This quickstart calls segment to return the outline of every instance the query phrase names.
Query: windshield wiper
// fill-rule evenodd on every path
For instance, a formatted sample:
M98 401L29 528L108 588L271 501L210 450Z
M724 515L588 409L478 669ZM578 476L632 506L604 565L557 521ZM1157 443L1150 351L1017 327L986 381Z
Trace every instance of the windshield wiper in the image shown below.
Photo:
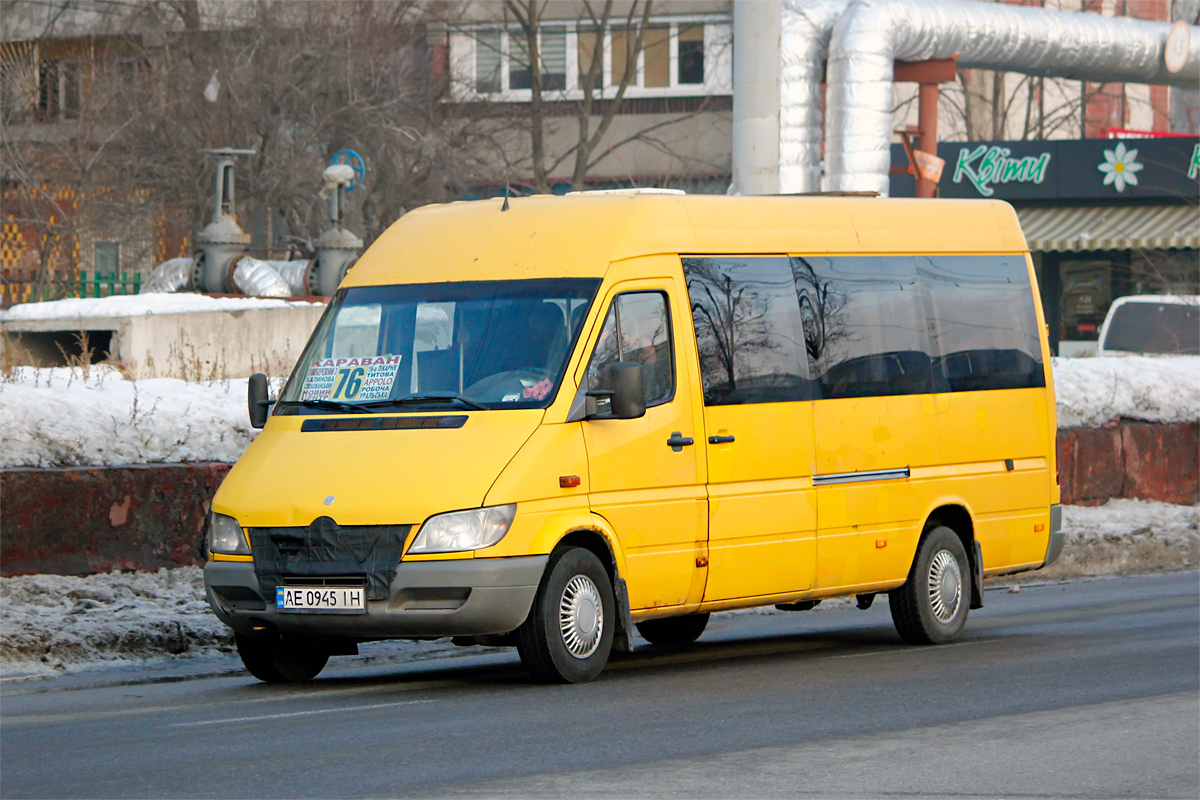
M305 407L331 409L346 412L353 412L362 406L349 403L319 399L308 399L310 400L287 401L282 401L283 403L299 405Z
M374 401L356 405L356 409L370 409L402 406L411 404L445 402L459 404L464 407L473 410L487 410L485 407L454 393L426 393L428 394L412 395L385 400Z

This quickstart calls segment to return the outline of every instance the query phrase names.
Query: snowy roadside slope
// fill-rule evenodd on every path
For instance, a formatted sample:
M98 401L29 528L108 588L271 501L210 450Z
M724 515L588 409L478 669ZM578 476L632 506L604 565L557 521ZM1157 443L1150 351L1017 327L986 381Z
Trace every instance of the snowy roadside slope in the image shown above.
M247 380L237 379L207 383L191 383L175 379L128 380L111 366L99 365L88 368L86 378L81 368L17 368L5 379L0 379L0 467L39 467L94 466L211 461L234 462L258 433L250 427L246 406Z
M148 315L225 311L244 311L254 309L276 308L291 305L324 305L320 302L251 297L216 297L195 293L153 293L133 295L121 295L99 298L74 298L54 301L22 303L0 312L0 322L38 320L62 320L66 322L82 318L107 317L128 317Z
M232 651L232 634L210 611L204 599L202 572L197 566L146 573L110 573L83 577L40 575L0 578L0 682L46 677L106 667L166 659L218 657L220 670L240 668ZM987 585L1032 583L1076 577L1193 568L1200 562L1200 513L1196 508L1148 501L1114 500L1101 507L1064 507L1064 529L1068 538L1059 561L1046 570L989 580ZM430 642L395 642L364 645L358 662L383 661L403 662L439 657L457 651L446 639ZM824 603L818 610L847 606L850 600ZM730 613L788 613L766 608Z
M258 432L248 426L245 379L202 383L188 383L173 379L127 380L113 367L96 366L85 380L79 368L32 369L19 367L0 380L0 467L102 466L207 461L234 462ZM1200 421L1200 356L1167 358L1117 358L1055 359L1053 364L1060 427L1099 425L1120 415L1154 422ZM275 380L271 391L278 392L282 379Z
M1125 417L1158 422L1192 422L1200 420L1200 357L1195 356L1153 357L1054 358L1052 364L1057 405L1059 428L1098 426L1117 417Z

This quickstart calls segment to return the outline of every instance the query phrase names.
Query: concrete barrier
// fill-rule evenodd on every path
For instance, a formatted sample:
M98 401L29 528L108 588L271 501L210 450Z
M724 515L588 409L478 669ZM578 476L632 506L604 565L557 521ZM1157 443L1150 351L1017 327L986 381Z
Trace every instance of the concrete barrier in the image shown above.
M202 563L201 546L211 499L231 466L223 462L95 468L11 469L0 471L0 532L0 574L6 576L37 573L84 574L122 570L148 570Z
M255 372L278 376L289 374L326 306L320 303L295 303L285 306L227 311L166 313L111 317L81 317L66 319L7 320L0 324L0 347L12 350L7 360L12 363L45 366L63 365L64 353L78 356L80 332L87 332L90 347L95 351L94 361L106 355L126 368L131 379L168 377L195 381L247 377Z
M1200 423L1151 423L1126 419L1121 419L1101 428L1080 428L1060 430L1058 436L1058 466L1063 503L1079 505L1094 505L1115 497L1156 500L1178 504L1195 504L1200 502Z
M231 466L227 464L205 463L97 468L17 469L0 470L0 574L5 576L35 573L83 574L122 569L146 570L202 563L202 538L213 495ZM1118 496L1182 504L1200 502L1200 424L1160 424L1123 420L1106 427L1060 430L1058 436L1058 466L1063 503L1093 505Z

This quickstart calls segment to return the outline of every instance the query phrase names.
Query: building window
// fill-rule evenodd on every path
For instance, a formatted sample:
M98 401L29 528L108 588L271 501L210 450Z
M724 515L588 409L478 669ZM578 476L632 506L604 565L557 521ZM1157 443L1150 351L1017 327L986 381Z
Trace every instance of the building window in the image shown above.
M542 91L560 91L566 88L566 47L567 31L565 27L547 26L538 31L538 46L540 59L541 87ZM532 81L531 57L526 37L522 32L514 31L509 33L510 51L509 84L511 89L531 89Z
M692 25L680 26L678 40L678 52L679 56L678 79L679 85L704 84L704 27L701 23Z
M22 70L22 64L17 61L1 61L0 66L0 113L6 123L14 123L26 121L30 103L22 82L23 72L28 75L28 70Z
M729 21L685 19L676 21L661 20L648 25L642 35L642 50L637 50L638 28L616 24L604 30L570 24L543 24L537 36L542 91L559 93L550 100L579 100L594 68L592 89L607 98L627 80L626 97L656 97L704 94L729 94L733 90ZM459 100L488 99L519 102L530 98L533 76L528 41L520 29L479 27L457 31L451 35L451 56Z
M119 242L104 241L102 242L95 242L93 252L93 270L98 273L118 273L120 268L120 246Z
M38 117L44 121L53 121L76 120L80 118L82 108L83 62L71 59L49 59L41 62L39 73Z

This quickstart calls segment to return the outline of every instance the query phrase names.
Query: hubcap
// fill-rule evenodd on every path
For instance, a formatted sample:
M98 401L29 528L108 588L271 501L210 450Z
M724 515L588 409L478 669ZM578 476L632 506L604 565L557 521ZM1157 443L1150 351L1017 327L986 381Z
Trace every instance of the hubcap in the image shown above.
M961 601L962 589L962 575L956 558L948 550L939 550L933 558L930 567L928 581L928 590L931 609L936 619L943 623L948 623L955 617Z
M568 652L575 658L584 659L593 654L599 645L604 626L603 611L599 591L593 581L585 575L576 575L568 583L564 589L560 604L560 628L563 641Z

